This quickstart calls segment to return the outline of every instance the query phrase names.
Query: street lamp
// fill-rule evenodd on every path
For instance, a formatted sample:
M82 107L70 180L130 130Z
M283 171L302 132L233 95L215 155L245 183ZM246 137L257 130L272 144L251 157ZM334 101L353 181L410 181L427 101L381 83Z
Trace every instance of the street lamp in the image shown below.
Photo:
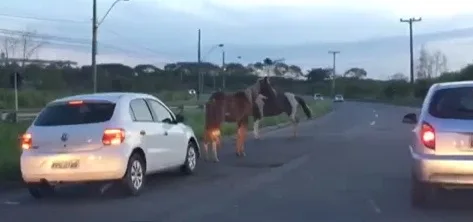
M224 44L220 43L221 44L216 44L212 46L209 50L204 56L202 60L205 62L207 57L216 49L219 48L223 48L224 46ZM199 85L199 92L203 92L204 81L204 77L203 73L200 73L201 77L201 81ZM215 84L215 75L213 75L213 80Z
M97 19L97 0L93 0L93 6L92 37L92 63L93 81L94 93L98 92L97 91L97 68L96 64L97 46L97 32L98 28L103 22L110 12L118 2L123 1L130 1L128 0L116 0L110 7L102 18L98 22Z

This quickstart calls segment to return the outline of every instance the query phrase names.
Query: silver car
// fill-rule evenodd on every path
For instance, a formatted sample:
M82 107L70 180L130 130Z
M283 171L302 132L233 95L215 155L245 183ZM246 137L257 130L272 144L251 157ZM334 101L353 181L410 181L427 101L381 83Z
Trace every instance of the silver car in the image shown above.
M335 102L344 102L344 100L343 95L339 94L337 94L336 96L335 94L334 101Z
M403 121L405 123L415 124L412 134L412 140L409 146L412 159L411 178L411 203L417 207L423 207L427 205L441 188L453 189L458 188L473 188L473 81L463 81L459 82L441 83L432 85L425 98L419 116L414 113L410 113L404 116Z

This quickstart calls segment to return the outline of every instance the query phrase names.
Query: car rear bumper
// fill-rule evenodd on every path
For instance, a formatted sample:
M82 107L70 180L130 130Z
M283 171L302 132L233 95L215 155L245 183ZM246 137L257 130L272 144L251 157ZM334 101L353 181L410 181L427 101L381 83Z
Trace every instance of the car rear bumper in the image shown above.
M473 157L457 156L440 156L428 155L413 153L411 148L411 152L413 159L413 170L417 178L423 182L439 184L452 185L464 185L473 186Z
M49 182L85 182L94 181L113 180L122 178L124 176L126 169L128 160L126 156L122 151L124 149L114 148L103 148L98 150L85 152L67 153L58 154L52 153L41 153L33 151L28 151L23 153L20 161L22 176L24 181L30 183L43 181L45 180ZM52 169L52 163L58 161L67 161L69 160L79 160L79 166L74 169Z

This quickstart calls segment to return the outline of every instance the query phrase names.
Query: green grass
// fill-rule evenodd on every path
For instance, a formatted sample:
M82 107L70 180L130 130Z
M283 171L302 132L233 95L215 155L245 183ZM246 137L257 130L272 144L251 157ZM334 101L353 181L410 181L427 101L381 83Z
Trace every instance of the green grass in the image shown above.
M21 179L21 176L19 166L19 157L21 152L19 146L19 142L18 137L25 131L29 124L29 122L16 124L6 123L0 124L0 181L13 181ZM197 136L201 139L204 125L204 117L202 111L199 109L188 109L184 111L185 119L186 117L185 123L191 125ZM315 117L320 116L332 110L331 102L320 102L309 104ZM280 116L264 118L260 126L262 127L275 125L286 122L290 119L285 115L280 115ZM226 136L234 134L236 129L235 124L225 123L221 128L222 135ZM305 119L300 108L298 115L301 116L301 120ZM251 122L249 126L253 126Z
M384 98L358 98L353 100L358 101L367 102L380 103L391 104L393 105L410 107L419 108L422 104L423 100L418 98L408 97L398 97L390 99Z

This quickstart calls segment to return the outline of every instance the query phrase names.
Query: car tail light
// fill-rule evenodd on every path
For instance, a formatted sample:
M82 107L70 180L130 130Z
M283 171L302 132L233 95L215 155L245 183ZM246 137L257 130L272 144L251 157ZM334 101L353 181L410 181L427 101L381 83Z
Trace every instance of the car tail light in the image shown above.
M71 105L82 105L83 103L83 101L81 100L75 100L73 101L69 101L68 104Z
M102 141L104 145L118 145L122 143L124 141L125 137L125 131L122 129L105 129L103 133Z
M429 124L425 122L423 124L422 122L421 130L420 134L423 145L426 147L434 150L435 148L435 141L436 137L434 128Z
M26 133L24 134L20 137L20 141L21 147L24 151L25 150L31 149L32 145L32 135L30 133Z

